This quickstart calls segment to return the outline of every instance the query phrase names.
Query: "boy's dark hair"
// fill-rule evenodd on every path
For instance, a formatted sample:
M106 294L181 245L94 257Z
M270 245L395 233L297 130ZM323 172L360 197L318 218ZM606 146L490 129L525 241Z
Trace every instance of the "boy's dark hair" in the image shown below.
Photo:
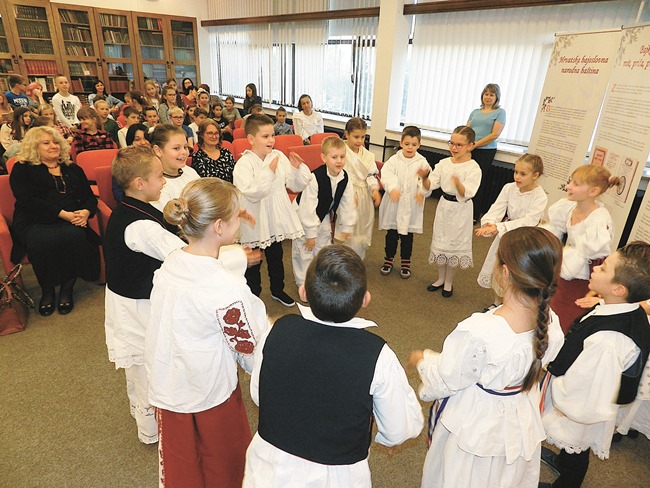
M421 141L421 132L419 128L415 126L406 126L403 130L401 136L401 140L408 136L409 137L414 137L418 139L418 141Z
M194 112L194 116L196 117L200 115L205 115L206 117L209 115L207 111L205 109L198 107L197 107Z
M255 136L259 131L261 127L269 125L273 126L274 124L273 120L269 116L260 114L252 114L246 119L245 128L244 126L246 135L251 135Z
M617 251L619 256L618 264L616 266L613 281L626 287L627 291L626 301L629 303L635 303L644 300L650 299L650 244L640 241L633 241Z
M260 104L253 104L249 109L249 113L252 114L255 112L253 111L257 111L261 109L263 112L263 106Z
M349 247L341 245L331 245L324 248L314 257L307 270L305 284L305 289L310 306L315 316L320 320L337 323L342 323L351 320L361 307L367 288L366 266L356 252Z
M142 112L146 117L146 113L150 111L154 111L157 113L158 113L157 109L153 106L147 106L145 107L144 107Z
M21 84L25 84L26 80L22 75L18 74L14 74L10 76L9 77L8 81L10 88L14 88L16 85Z
M144 179L148 178L152 170L153 162L156 156L151 148L140 146L129 146L119 150L111 166L112 175L117 185L124 190L127 190L135 178L140 177Z
M287 113L286 109L282 106L280 106L276 111L276 116L277 114L277 113L281 113L281 112L286 114Z
M125 108L123 112L124 117L127 118L132 114L136 114L140 115L140 113L135 107L129 106Z
M125 139L128 147L129 146L133 145L135 138L137 130L143 131L145 138L149 141L149 134L148 129L143 123L137 123L130 126L127 130Z

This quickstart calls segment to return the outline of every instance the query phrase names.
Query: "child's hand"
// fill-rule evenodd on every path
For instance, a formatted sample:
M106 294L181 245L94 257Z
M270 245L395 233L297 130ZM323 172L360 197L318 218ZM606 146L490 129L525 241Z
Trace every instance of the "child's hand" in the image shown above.
M580 298L575 301L575 303L578 307L586 309L592 308L600 302L600 298L598 297L589 297L585 296L587 297Z
M407 368L415 369L420 361L424 358L424 355L422 350L415 350L417 351L412 351L407 361Z
M475 233L476 236L483 236L488 237L496 233L497 229L495 224L485 224L484 226L476 230Z
M426 179L429 175L430 174L430 170L428 169L421 169L417 171L417 175L422 179Z
M240 219L241 219L249 223L252 227L255 225L256 221L255 217L245 209L240 209L239 215Z
M315 238L309 238L305 239L305 247L307 251L311 252L313 249L315 245Z
M459 184L460 186L460 181L458 177L455 175L454 174L451 178L451 182L458 188Z
M297 169L301 166L300 165L304 163L304 161L297 153L293 152L292 151L289 155L289 159L291 163L292 166Z
M351 233L347 232L345 233L340 233L338 236L338 240L345 242L346 241L351 237Z
M396 189L395 189L391 191L389 195L392 202L396 202L399 200L400 196L400 191ZM374 194L373 197L374 199Z
M271 171L276 172L279 161L279 156L276 155L268 166Z
M243 247L244 251L246 255L247 261L247 267L251 267L261 263L263 255L262 250L258 248L254 249L247 247Z
M377 207L380 205L381 201L381 196L378 190L376 189L372 191L372 199L374 203L374 206Z
M422 206L424 203L424 195L420 194L422 193L417 193L416 196L416 203L420 206Z

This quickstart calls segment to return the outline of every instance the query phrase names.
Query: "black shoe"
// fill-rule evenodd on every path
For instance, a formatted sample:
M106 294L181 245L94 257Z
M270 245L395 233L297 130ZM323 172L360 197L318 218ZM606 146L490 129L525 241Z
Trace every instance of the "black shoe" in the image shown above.
M38 311L41 316L49 316L53 314L54 310L55 292L53 288L49 290L43 290L41 299L39 305Z
M380 273L385 276L386 275L390 274L393 268L394 258L385 258L384 262L380 270Z
M69 313L73 310L74 306L73 295L73 288L77 278L73 278L61 285L59 293L59 297L58 310L59 314L64 315Z
M279 291L281 292L273 293L271 294L272 299L280 303L286 307L292 307L295 305L295 301L288 295L283 291Z
M541 460L551 468L559 474L560 470L557 461L558 455L551 450L545 447L542 447L541 454Z
M432 283L427 286L427 290L430 292L434 292L440 289L444 286L444 283L440 285L436 285L433 283Z
M639 432L637 431L638 430L630 429L627 434L630 439L635 439L639 436Z
M72 299L68 300L70 301L63 302L59 302L58 306L58 310L59 314L64 315L68 314L72 311L74 307L74 303Z
M623 437L622 433L616 432L613 434L612 441L612 443L617 443L621 441Z
M450 289L449 291L443 289L442 291L442 295L444 298L448 298L452 296L453 294L453 287L451 291Z

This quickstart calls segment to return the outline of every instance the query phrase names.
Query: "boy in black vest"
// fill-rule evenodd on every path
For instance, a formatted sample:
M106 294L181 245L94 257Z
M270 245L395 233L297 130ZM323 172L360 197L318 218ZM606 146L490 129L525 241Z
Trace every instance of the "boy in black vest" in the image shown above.
M372 435L373 420L377 423L376 441L387 446L394 446L418 435L423 427L421 407L396 356L382 338L364 330L377 324L354 316L359 309L370 304L370 294L366 289L366 272L364 263L351 248L340 245L324 247L314 258L307 271L305 284L298 289L301 299L310 303L312 309L298 305L302 315L288 315L279 319L257 346L251 384L252 399L260 406L258 431L248 449L244 487L285 487L289 486L334 487L371 487L371 480L367 458Z
M629 244L609 256L602 265L594 267L589 284L589 289L600 295L603 303L575 321L566 336L564 345L553 362L548 366L550 381L544 400L543 423L550 443L562 449L558 455L544 447L541 458L561 475L553 484L539 483L540 487L579 488L588 470L590 447L601 460L608 457L619 405L634 401L650 348L650 332L646 313L637 303L650 297L650 244L638 241Z
M295 202L298 206L296 211L306 236L292 241L292 260L294 275L298 287L304 283L307 268L312 259L323 247L333 243L335 225L337 230L336 236L338 240L345 241L350 236L357 219L354 200L354 190L344 169L346 153L345 142L337 137L329 137L324 139L321 145L321 158L324 164L314 170L309 184Z
M163 214L148 202L159 200L165 181L161 162L149 147L130 146L120 150L112 164L113 180L124 190L125 196L110 217L104 239L104 248L106 265L105 328L109 359L118 368L125 368L127 391L131 406L131 415L136 419L139 441L148 444L158 441L158 429L153 407L148 403L148 383L144 365L144 337L149 318L150 297L154 272L161 266L163 260L172 251L186 245L176 234L174 227L164 221Z

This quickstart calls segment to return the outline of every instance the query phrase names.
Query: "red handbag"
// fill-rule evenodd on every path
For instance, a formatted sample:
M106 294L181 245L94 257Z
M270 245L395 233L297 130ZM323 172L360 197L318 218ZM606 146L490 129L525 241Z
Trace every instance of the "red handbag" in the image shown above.
M12 270L0 283L0 336L23 331L26 325L28 308L34 308L34 302L27 292L17 283L22 267L19 263Z

